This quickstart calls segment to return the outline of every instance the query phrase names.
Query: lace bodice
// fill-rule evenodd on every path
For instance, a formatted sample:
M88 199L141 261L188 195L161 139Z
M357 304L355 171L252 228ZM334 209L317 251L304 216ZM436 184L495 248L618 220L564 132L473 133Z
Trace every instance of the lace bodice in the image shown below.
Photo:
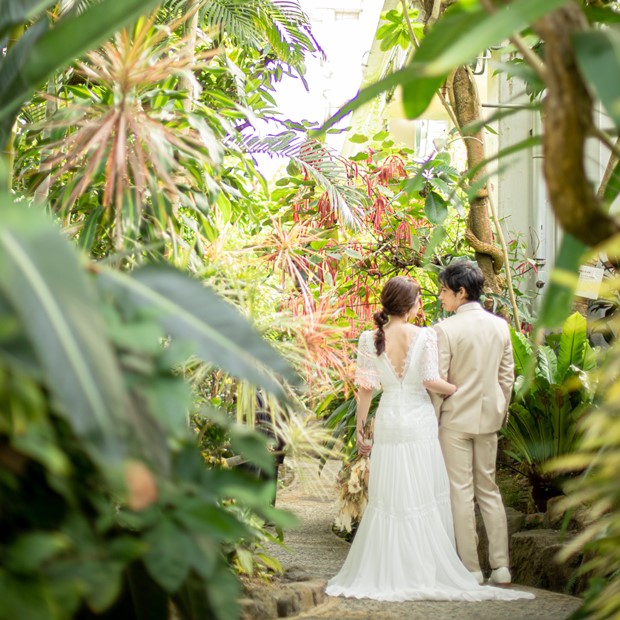
M386 353L377 356L374 343L374 331L370 330L363 332L359 339L355 383L359 386L372 389L381 387L385 390L391 387L421 387L422 381L439 379L437 337L435 331L429 328L421 328L411 341L405 362L402 375L398 375Z

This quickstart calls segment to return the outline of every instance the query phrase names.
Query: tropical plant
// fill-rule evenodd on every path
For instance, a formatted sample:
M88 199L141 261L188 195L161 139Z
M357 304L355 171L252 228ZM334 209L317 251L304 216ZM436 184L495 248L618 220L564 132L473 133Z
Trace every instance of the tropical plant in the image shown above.
M586 559L580 570L590 577L589 588L585 595L583 604L574 618L590 618L594 620L611 620L620 614L620 507L620 490L617 482L620 459L620 418L618 414L620 387L620 341L616 338L611 343L600 366L595 373L601 398L597 408L593 410L584 418L580 427L581 438L574 452L549 463L554 475L574 477L565 486L566 495L559 507L571 513L587 510L586 528L565 546L558 557L558 561L564 561L577 551L583 551ZM613 294L620 285L620 278L616 275L608 280L603 295ZM611 319L611 328L617 331L620 327L620 319L617 313ZM616 238L607 248L617 252L620 239Z
M282 526L290 520L271 506L272 488L239 471L205 467L188 424L193 395L179 368L191 354L275 393L281 392L278 376L292 377L288 366L233 307L198 282L168 267L145 267L127 274L84 261L43 215L3 197L0 231L0 446L0 557L0 616L51 619L80 617L167 618L171 600L182 618L236 618L238 588L223 551L255 536L241 508ZM204 407L201 413L226 426L235 450L265 469L274 465L261 437Z
M218 238L218 227L255 208L256 189L267 188L252 159L240 147L237 135L251 127L256 118L278 116L270 91L283 74L293 72L303 77L305 55L319 50L310 33L308 20L296 2L219 0L215 2L165 2L160 10L120 31L98 51L76 56L69 67L52 75L46 87L21 109L19 125L9 140L10 150L16 149L18 158L15 188L40 202L49 198L51 208L61 215L68 231L98 258L112 251L126 252L131 259L142 252L167 256L179 264L199 269L206 243ZM72 22L88 20L89 3L77 10L63 11L64 3L50 10L52 30L72 28ZM9 21L28 33L46 20L43 2L27 11L15 8ZM30 35L14 43L28 48ZM13 74L8 54L7 78ZM20 109L7 110L7 118Z
M80 12L69 11L51 25L47 9L57 4L56 0L42 0L38 2L24 2L20 0L3 0L0 22L0 36L8 38L7 52L0 61L0 143L8 149L9 155L12 150L12 129L19 109L56 69L67 65L90 49L105 41L121 27L157 5L160 0L106 0L85 4ZM10 184L10 173L7 178Z
M405 113L408 118L417 118L424 112L441 86L456 72L462 84L474 81L467 77L467 65L488 50L511 43L505 50L521 61L497 66L497 72L518 76L525 81L524 89L544 95L543 132L490 157L474 157L463 181L474 197L486 181L484 166L493 160L541 142L543 146L544 175L549 190L550 202L560 224L568 234L564 235L557 265L563 270L575 274L573 278L551 283L548 299L568 298L566 303L556 304L556 311L545 303L540 318L541 324L557 328L570 312L570 299L575 289L580 260L587 246L595 245L614 235L619 228L617 220L607 209L618 195L618 147L614 140L620 126L617 102L620 94L609 74L620 74L620 66L614 52L618 44L614 25L617 21L618 2L552 0L542 3L535 0L518 0L502 3L485 0L471 2L436 0L416 0L406 5L423 9L427 17L427 31L406 66L365 88L326 123L323 130L382 93L401 85ZM586 139L593 134L611 153L600 186L596 189L583 164ZM465 114L454 122L469 148L476 148L481 130L490 121L475 113L475 98L463 97ZM600 100L613 125L610 131L603 131L594 124L592 110L594 96ZM532 111L540 108L539 100L532 99ZM570 106L562 105L567 99L575 103ZM569 176L573 183L564 183Z
M572 452L578 444L580 434L579 427L584 415L592 406L595 390L587 373L595 367L595 353L588 341L586 320L580 313L574 313L565 322L561 334L547 334L545 344L534 347L526 336L511 329L516 374L515 397L509 408L509 420L502 433L508 442L506 453L515 460L521 472L528 477L531 485L532 499L539 510L545 512L548 498L562 494L562 479L548 470L547 466L552 459Z

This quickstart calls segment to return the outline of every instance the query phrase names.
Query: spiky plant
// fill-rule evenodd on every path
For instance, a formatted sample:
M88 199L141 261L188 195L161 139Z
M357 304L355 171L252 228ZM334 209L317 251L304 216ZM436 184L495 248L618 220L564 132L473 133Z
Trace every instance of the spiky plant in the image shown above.
M124 29L99 50L91 53L76 66L71 78L77 85L67 84L55 118L29 130L34 138L41 138L42 129L53 132L50 140L41 139L39 146L45 146L46 152L38 175L33 176L33 185L50 175L53 208L61 215L67 228L81 238L81 244L89 248L95 239L108 236L115 250L123 250L127 238L149 237L145 222L158 229L155 238L174 234L179 227L179 211L183 208L198 214L206 207L201 195L214 183L214 174L223 157L223 149L219 140L227 124L211 112L197 108L188 112L178 102L183 95L178 90L180 77L189 73L212 57L217 51L210 50L194 58L183 52L184 39L178 31L187 16L165 27L156 24L156 15L139 21L132 30Z

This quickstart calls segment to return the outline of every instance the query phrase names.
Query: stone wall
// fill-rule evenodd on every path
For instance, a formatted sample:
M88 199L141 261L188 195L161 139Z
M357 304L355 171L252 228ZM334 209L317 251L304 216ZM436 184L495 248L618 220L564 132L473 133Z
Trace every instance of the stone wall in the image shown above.
M581 594L587 585L587 577L576 574L583 561L583 554L573 555L567 562L559 563L556 555L577 532L571 530L564 532L560 529L549 528L550 518L540 514L538 519L526 519L525 515L511 508L506 508L510 545L511 572L514 583L521 584L563 593L577 595ZM478 509L476 513L479 542L479 557L482 570L487 577L490 572L488 557L488 541ZM551 523L561 523L561 519L551 519Z

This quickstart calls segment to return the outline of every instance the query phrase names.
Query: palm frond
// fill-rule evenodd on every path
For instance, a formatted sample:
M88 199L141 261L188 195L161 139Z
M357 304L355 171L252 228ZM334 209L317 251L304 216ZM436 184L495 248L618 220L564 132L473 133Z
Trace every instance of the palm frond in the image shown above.
M270 51L280 60L293 67L299 72L303 72L304 55L323 51L310 32L310 22L297 0L206 0L202 9L205 25L212 29L218 29L227 35L236 45L253 47L262 51Z
M93 5L102 1L100 0L61 0L59 4L58 10L60 15L65 15L71 13L80 14Z
M350 162L321 142L310 139L293 131L287 131L264 137L254 135L241 137L240 140L249 153L263 153L272 156L287 157L294 161L307 176L315 180L318 185L325 190L332 209L346 226L358 227L364 215L364 207L367 202L367 196L351 183L352 172L350 168Z

